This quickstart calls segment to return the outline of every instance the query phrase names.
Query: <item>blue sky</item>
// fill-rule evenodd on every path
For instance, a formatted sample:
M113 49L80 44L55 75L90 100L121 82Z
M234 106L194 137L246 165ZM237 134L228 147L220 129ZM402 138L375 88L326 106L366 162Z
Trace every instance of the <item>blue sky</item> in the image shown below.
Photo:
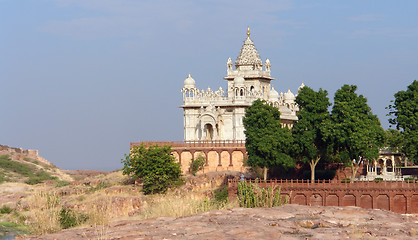
M418 76L418 1L409 0L399 1L291 1L235 1L213 0L204 1L168 0L0 0L0 87L1 91L0 144L27 149L38 149L41 155L61 168L112 170L121 168L120 160L129 150L129 142L143 140L183 140L183 130L182 95L180 90L189 71L200 89L226 87L226 62L229 56L235 60L246 37L246 27L251 27L251 36L263 61L268 57L272 65L273 85L277 91L296 91L301 82L315 89L327 89L331 101L336 90L344 84L358 85L358 93L366 96L374 114L378 115L384 128L388 128L386 107L397 91L406 89Z

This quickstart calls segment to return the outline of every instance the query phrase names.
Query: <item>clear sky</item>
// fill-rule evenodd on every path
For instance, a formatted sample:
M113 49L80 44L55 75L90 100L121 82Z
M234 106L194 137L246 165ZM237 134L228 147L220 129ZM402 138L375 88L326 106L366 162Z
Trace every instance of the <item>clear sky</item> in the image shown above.
M247 26L251 27L251 36L263 61L269 57L272 67L273 85L278 92L290 90L295 93L302 82L316 90L320 88L328 90L331 101L336 90L344 84L358 85L358 93L366 96L374 114L378 115L384 128L388 128L386 108L397 91L406 89L418 76L418 0L391 1L377 0L326 1L230 0L188 0L0 0L0 144L27 149L38 149L41 155L62 169L87 169L114 170L122 167L120 160L129 150L129 142L143 140L183 140L182 94L180 90L189 72L195 80L198 88L226 89L226 62L229 56L235 60L246 37Z

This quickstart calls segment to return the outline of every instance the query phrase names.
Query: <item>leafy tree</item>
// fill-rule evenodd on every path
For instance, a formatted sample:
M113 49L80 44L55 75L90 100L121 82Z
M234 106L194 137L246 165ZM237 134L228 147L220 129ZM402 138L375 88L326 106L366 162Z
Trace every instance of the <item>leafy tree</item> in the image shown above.
M402 136L402 142L401 151L410 159L416 164L418 164L418 134L417 130L418 122L418 81L414 80L412 84L408 86L406 91L400 91L395 94L395 100L393 105L389 105L389 115L393 116L393 118L389 119L389 123L394 124L397 130L401 130Z
M320 159L326 155L328 151L329 142L327 141L326 132L330 123L330 114L327 108L331 105L327 96L327 91L321 89L317 92L306 86L299 91L299 93L296 98L296 102L299 106L300 110L297 115L299 121L295 123L292 130L292 134L295 142L294 149L294 153L296 157L306 163L309 163L311 171L311 181L315 181L315 168Z
M291 131L287 128L282 128L280 121L280 113L278 109L267 104L262 100L256 100L246 111L243 121L245 129L246 141L246 148L249 156L248 157L247 164L251 166L264 168L264 180L267 180L267 169L274 166L281 165L287 167L291 167L295 165L295 161L288 155L292 144L292 140Z
M402 150L403 144L404 139L402 134L400 131L393 129L388 129L386 130L385 131L385 141L384 146L389 148L392 151L398 152Z
M196 174L199 170L203 169L204 165L205 165L206 161L205 157L201 155L200 155L195 159L192 158L190 164L190 171L195 177L196 175Z
M362 95L358 96L355 92L358 86L352 85L345 85L335 93L334 101L334 105L332 109L331 116L332 123L328 133L334 144L334 148L337 158L351 167L352 173L351 182L354 181L355 174L358 170L361 163L365 160L376 159L379 155L379 148L384 144L384 132L376 115L372 114L371 109L367 104L367 99Z
M179 163L175 162L175 158L171 154L171 146L161 146L155 145L149 146L141 145L133 147L129 155L125 155L125 159L121 159L124 165L123 170L123 174L132 176L135 178L141 178L143 181L143 191L145 194L164 193L168 188L177 184L180 180L181 171Z

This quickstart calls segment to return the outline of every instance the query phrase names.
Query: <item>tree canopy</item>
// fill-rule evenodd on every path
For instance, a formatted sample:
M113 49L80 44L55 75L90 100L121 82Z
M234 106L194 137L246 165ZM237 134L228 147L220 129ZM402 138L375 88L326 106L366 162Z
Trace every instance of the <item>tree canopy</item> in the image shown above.
M180 165L171 154L171 146L161 146L155 145L149 146L141 145L133 147L129 155L125 155L125 159L121 159L124 165L123 170L123 174L131 176L135 178L140 178L143 182L143 191L145 194L164 193L170 187L176 184L181 180L180 178L181 172Z
M332 124L329 133L334 144L336 156L342 161L350 166L353 170L352 181L357 170L353 171L358 164L365 159L371 160L379 157L379 148L383 145L385 137L384 131L380 124L380 122L376 115L372 114L371 109L367 104L367 99L361 95L357 95L356 90L358 86L352 85L345 85L335 92L334 105L332 109L331 116Z
M394 117L389 119L389 123L395 125L397 129L402 132L402 143L401 150L409 159L413 160L415 164L418 164L418 134L417 130L418 120L418 81L414 80L412 84L408 86L406 91L400 91L395 94L395 100L393 105L389 105L389 115Z
M262 100L256 100L246 111L243 123L245 128L246 142L246 147L248 154L248 159L247 164L250 166L255 166L264 168L264 177L266 180L267 168L280 165L286 167L290 167L295 166L295 161L289 155L290 149L292 145L292 140L291 131L287 128L282 128L280 121L280 113L278 109L267 104Z
M320 159L327 154L329 146L329 140L328 142L326 132L329 128L330 120L330 114L327 108L331 105L327 96L327 91L321 89L317 92L306 86L299 91L299 93L296 98L296 102L299 106L300 110L297 114L299 120L293 125L292 133L295 143L293 151L295 156L296 157L306 163L309 163L311 170L311 181L315 181L315 168Z

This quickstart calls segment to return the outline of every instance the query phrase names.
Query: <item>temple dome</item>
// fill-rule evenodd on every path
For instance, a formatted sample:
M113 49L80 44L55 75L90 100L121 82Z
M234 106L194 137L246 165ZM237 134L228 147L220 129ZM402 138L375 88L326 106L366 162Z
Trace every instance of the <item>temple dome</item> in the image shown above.
M289 90L291 89L288 89L288 93L287 91L284 95L284 101L287 103L294 103L295 99L296 99L294 94Z
M240 86L244 85L245 81L245 79L243 77L239 76L235 78L234 79L234 86Z
M275 87L273 87L270 92L269 95L269 100L274 101L278 100L279 96L279 93L273 88Z
M188 76L184 81L184 87L187 88L195 88L195 80L191 77L190 72Z
M248 65L252 66L254 65L259 66L263 66L263 64L258 52L253 42L250 38L249 36L250 34L248 29L247 35L247 39L245 40L240 52L235 62L235 67Z
M302 83L298 88L298 92L304 87L305 87L304 83L302 81Z

